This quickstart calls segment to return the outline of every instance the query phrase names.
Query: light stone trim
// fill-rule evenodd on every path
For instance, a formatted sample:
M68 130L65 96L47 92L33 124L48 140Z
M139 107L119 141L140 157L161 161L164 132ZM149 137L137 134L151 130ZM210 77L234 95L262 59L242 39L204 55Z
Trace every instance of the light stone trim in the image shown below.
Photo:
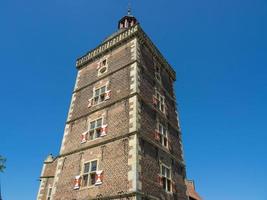
M67 119L68 121L71 120L72 115L74 107L74 103L76 99L76 93L73 93L72 96L71 102L68 114L68 118Z
M140 114L141 110L140 109L140 105L138 99L138 98L136 95L134 96L129 99L130 108L129 117L130 115L129 122L129 133L137 131L140 127Z
M38 193L37 198L37 200L42 200L42 198L44 194L41 192L44 191L46 182L47 182L47 179L41 179L41 181Z
M72 96L69 110L68 114L67 121L70 121L71 119L74 108L74 103L76 99L76 93L73 93ZM62 154L63 150L64 152L65 147L65 143L66 137L69 133L70 126L68 123L65 127L64 133L61 146L60 153ZM74 91L78 88L78 84L80 80L81 72L79 69L77 76L75 84Z
M66 138L70 131L70 127L71 125L70 124L66 124L63 137L60 151L60 154L62 154L65 148L65 142Z
M128 167L129 165L130 169L128 172L128 180L130 184L129 191L141 191L142 187L142 183L139 176L141 172L141 167L140 163L141 157L141 148L139 144L139 140L137 134L129 137L129 152ZM131 132L138 131L140 127L140 105L137 96L135 95L129 99L130 110L129 115L129 132Z
M140 191L142 188L142 183L141 183L139 175L141 171L141 168L139 160L139 154L140 148L137 135L136 134L132 136L131 136L129 140L129 146L130 148L129 153L128 166L132 167L130 171L128 171L128 180L131 185L131 186L129 189L129 191Z
M41 181L38 192L37 196L37 200L41 200L43 195L43 194L40 192L44 189L46 180L45 179L41 179ZM44 176L44 172L46 167L46 165L44 162L41 173L41 177Z
M139 74L139 69L137 64L136 62L134 63L130 66L130 83L131 81L130 88L130 94L132 94L138 92L139 92L140 81Z
M53 200L56 192L57 187L57 183L59 179L59 176L62 170L62 166L64 159L64 157L62 157L58 159L56 170L55 177L53 183L51 196L51 200Z
M133 39L130 43L131 47L131 60L139 60L140 56L140 51L139 44L137 38Z
M79 70L77 74L77 76L75 84L74 91L77 89L78 89L78 85L80 80L81 72L81 70Z
M130 67L130 94L132 94L138 92L139 92L140 84L140 75L139 77L140 72L140 68L138 66L137 62L134 62ZM130 42L131 48L131 59L133 60L137 60L138 54L137 56L138 43L136 38Z

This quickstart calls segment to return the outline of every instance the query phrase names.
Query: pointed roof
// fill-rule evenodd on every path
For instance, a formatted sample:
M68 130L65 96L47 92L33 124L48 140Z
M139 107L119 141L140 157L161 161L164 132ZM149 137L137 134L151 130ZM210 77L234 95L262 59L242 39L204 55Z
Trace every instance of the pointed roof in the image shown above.
M127 15L120 19L118 25L118 29L125 29L133 26L138 23L137 19L131 14L131 10L130 5L128 8Z

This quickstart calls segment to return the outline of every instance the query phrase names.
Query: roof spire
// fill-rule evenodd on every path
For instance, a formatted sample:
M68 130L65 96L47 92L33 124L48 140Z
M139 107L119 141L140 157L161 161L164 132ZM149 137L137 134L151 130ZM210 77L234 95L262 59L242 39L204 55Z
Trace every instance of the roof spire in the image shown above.
M125 16L121 19L120 20L118 24L118 29L126 29L133 26L138 23L136 18L131 14L131 0L128 0L128 6L127 15Z
M128 11L127 12L129 17L131 14L131 5L130 0L129 0L128 5Z

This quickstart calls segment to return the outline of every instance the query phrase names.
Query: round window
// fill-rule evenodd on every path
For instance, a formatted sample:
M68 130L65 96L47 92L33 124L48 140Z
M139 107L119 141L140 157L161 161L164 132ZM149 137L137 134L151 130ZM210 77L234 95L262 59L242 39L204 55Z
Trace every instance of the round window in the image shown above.
M106 72L107 71L107 67L103 67L99 69L101 70L99 72L102 74Z

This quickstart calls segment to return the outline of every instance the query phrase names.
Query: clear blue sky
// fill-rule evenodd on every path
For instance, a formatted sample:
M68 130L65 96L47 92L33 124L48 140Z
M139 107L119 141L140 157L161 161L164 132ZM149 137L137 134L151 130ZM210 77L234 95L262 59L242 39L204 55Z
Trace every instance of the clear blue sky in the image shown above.
M139 20L142 26L177 72L176 92L179 105L188 178L195 179L197 189L205 200L267 200L267 145L266 120L267 106L267 0L170 0L146 1L132 0L133 13ZM37 180L41 170L43 160L49 153L58 154L64 126L76 75L75 62L76 58L93 48L107 36L115 31L118 19L126 13L127 0L103 0L99 1L85 0L48 0L44 1L28 0L0 0L0 58L1 74L0 83L1 87L0 110L0 153L8 158L6 173L1 175L4 200L32 200L36 198L39 184Z

